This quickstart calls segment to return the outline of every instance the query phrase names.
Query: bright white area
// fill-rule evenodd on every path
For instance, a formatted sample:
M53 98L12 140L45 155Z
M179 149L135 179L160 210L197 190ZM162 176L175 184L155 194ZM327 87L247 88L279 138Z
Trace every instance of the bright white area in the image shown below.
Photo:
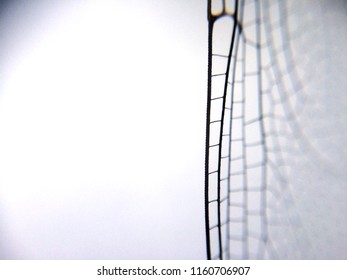
M205 259L203 209L204 133L206 79L206 40L205 3L198 1L119 1L103 0L99 1L61 1L50 4L33 0L30 6L23 1L13 1L5 6L1 20L0 113L0 229L0 258L135 259Z

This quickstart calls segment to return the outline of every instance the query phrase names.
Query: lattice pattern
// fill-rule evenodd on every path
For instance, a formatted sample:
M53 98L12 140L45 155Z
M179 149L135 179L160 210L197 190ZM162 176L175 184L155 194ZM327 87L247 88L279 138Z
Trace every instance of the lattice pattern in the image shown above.
M235 258L248 259L279 258L300 256L299 244L310 241L305 239L305 233L300 234L301 241L292 243L291 239L297 238L294 232L300 230L300 218L295 207L290 207L293 202L291 188L289 163L294 163L296 155L310 152L311 160L323 165L329 165L328 161L324 154L315 149L315 145L305 133L300 121L300 116L307 104L308 95L304 89L310 82L310 77L299 68L291 44L293 38L302 34L295 26L289 25L290 14L298 11L284 1L223 0L225 1L208 1L209 39L209 66L206 152L205 189L207 253L209 259L226 259ZM309 23L310 17L306 16Z

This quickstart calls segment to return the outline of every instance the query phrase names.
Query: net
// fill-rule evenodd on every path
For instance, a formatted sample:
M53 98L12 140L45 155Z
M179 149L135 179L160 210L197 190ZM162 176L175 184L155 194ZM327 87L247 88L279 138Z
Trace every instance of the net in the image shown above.
M335 60L346 58L341 48L336 47L336 53L329 56L331 45L337 41L346 42L346 36L327 38L327 33L339 34L346 33L341 30L342 16L336 16L337 7L346 7L342 2L333 7L324 2L314 4L310 1L250 1L246 0L216 1L208 1L209 41L208 70L208 90L205 180L205 207L207 255L208 259L251 259L344 257L347 242L345 224L338 230L329 230L329 225L334 225L334 221L343 219L338 211L346 211L347 192L344 186L346 165L345 160L339 160L338 153L346 153L341 145L347 139L344 127L346 100L340 89L346 86L342 73L346 73L346 67ZM340 73L326 74L328 68L340 69ZM322 235L316 234L324 223L327 231ZM326 96L334 92L337 99L333 102ZM325 205L325 212L319 213L320 205ZM337 203L339 210L328 210ZM322 238L329 243L321 246ZM332 77L335 82L332 89L331 84ZM329 196L325 189L330 186ZM339 104L331 105L338 100Z

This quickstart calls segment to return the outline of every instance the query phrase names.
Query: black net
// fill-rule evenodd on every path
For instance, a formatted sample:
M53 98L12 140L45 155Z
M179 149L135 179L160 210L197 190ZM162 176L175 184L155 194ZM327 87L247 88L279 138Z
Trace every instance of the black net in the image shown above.
M339 159L338 153L346 153L342 146L346 139L345 119L346 99L341 91L346 85L342 74L347 72L343 63L336 61L336 57L345 58L342 48L334 45L337 41L347 43L345 34L338 39L332 35L346 33L341 27L343 20L336 16L337 7L346 10L342 1L333 8L326 2L299 1L281 1L226 0L208 2L209 34L209 66L206 151L205 190L207 248L208 259L326 258L331 255L337 257L345 256L344 249L336 249L339 242L343 248L347 248L345 223L339 232L327 229L325 236L312 237L322 224L319 215L330 215L325 226L333 225L332 219L341 219L338 213L326 209L336 202L340 211L347 210L347 194L344 186L346 162ZM328 246L315 246L326 236L333 239ZM330 94L335 94L339 104L332 102ZM329 196L324 193L327 187L334 188ZM329 69L341 72L329 75L325 72ZM326 210L320 214L318 209L323 204ZM331 53L331 44L335 46L335 55ZM317 180L317 175L324 173L323 178ZM318 221L312 222L313 217ZM334 249L327 249L331 245Z

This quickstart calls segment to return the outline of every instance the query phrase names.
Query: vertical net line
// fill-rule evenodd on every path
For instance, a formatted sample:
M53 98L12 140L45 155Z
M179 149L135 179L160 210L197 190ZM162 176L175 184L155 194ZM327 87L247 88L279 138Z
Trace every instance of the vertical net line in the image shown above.
M223 251L221 227L221 171L221 167L222 161L221 157L222 153L223 135L224 122L225 114L226 100L228 89L228 82L229 78L232 59L232 55L234 48L235 41L236 35L237 22L238 12L238 0L236 0L235 5L235 12L233 18L234 18L233 25L232 36L228 56L225 76L224 87L222 106L221 119L220 129L219 136L219 140L220 146L219 144L218 159L218 174L217 172L218 188L217 196L218 202L218 223L219 245L219 258L223 260ZM225 6L223 6L223 12L225 12Z
M256 29L257 27L256 36L257 61L258 93L258 106L260 122L259 129L260 127L260 132L262 152L262 169L261 180L262 180L260 188L262 189L260 193L261 197L260 207L261 224L262 242L259 242L258 253L258 258L261 258L263 249L261 247L266 247L266 243L268 238L267 229L267 215L266 211L267 199L267 166L268 162L267 149L267 140L265 131L264 116L263 92L262 91L263 87L262 80L262 67L261 44L262 46L261 37L261 10L259 1L256 1Z
M208 0L207 14L208 22L208 74L207 97L207 104L206 109L207 107L206 118L206 128L205 151L205 188L204 193L205 201L204 206L205 204L205 223L206 245L206 249L207 259L211 260L211 240L210 236L209 207L209 161L210 155L209 157L210 135L211 107L212 82L212 50L213 36L212 38L213 20L211 14L211 2L212 1Z
M246 83L244 82L246 74L246 69L245 65L246 57L246 45L247 44L243 43L242 60L243 64L242 71L242 77L243 81L242 86L242 99L243 97L242 106L242 124L241 122L242 130L242 151L243 185L242 192L243 190L243 209L242 207L243 212L242 235L242 252L243 258L248 258L248 238L247 238L249 230L248 225L248 216L247 209L244 205L248 205L248 176L246 150L246 128L245 124L246 122L245 118L246 104L247 95L246 94Z
M235 15L235 17L237 28L237 40L236 38L234 57L232 67L232 77L231 81L232 82L228 81L228 86L229 84L231 90L230 95L231 93L231 98L229 108L224 108L230 110L230 119L233 115L235 87L234 86L235 81L237 57L239 48L239 38L242 31L240 23L239 24L238 19ZM233 123L234 122L230 121L228 131L229 138L228 147L228 154L227 156L228 160L227 171L228 169L227 182L227 201L226 203L228 210L230 206L230 202L231 184L231 174L230 176L231 165L232 143L232 139L231 135L233 134ZM230 246L229 241L231 237L230 229L229 225L226 230L226 240L227 240L225 248L226 256L227 259L230 259ZM229 209L226 215L226 222L229 224L231 220ZM243 11L243 2L240 6L240 19L242 23Z

